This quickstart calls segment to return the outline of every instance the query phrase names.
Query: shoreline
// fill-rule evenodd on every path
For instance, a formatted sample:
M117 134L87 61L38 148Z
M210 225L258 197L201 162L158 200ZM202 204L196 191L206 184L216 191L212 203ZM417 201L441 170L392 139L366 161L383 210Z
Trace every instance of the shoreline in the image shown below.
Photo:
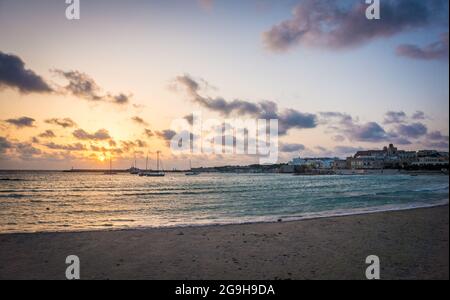
M421 209L425 209L439 207L444 207L449 205L449 199L444 199L439 202L440 203L415 205L407 204L402 207L392 205L345 210L337 210L303 214L298 216L276 216L264 217L268 220L254 221L230 222L203 224L194 224L166 226L142 226L122 228L112 228L110 225L102 229L70 230L52 231L9 232L0 232L0 237L3 235L16 235L21 234L25 235L30 234L39 234L78 233L113 232L121 231L148 230L174 229L195 228L215 227L241 225L250 225L265 224L284 223L333 218L356 216L366 215L389 212L405 211Z
M215 279L220 280L243 279L265 280L272 279L364 279L365 259L368 255L377 255L381 258L382 279L448 279L448 233L449 205L444 206L367 214L275 223L260 223L232 225L176 228L161 228L63 233L0 234L0 279L64 279L65 259L68 255L79 255L81 261L82 279Z

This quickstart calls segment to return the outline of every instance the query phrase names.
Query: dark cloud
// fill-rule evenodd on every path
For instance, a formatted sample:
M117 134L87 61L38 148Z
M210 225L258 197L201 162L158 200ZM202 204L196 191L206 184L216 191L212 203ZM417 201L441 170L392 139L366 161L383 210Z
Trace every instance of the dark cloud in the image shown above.
M448 32L444 34L442 34L440 40L423 47L415 45L409 44L404 44L397 47L397 55L414 59L425 60L448 60L449 50L449 36Z
M433 149L445 151L449 152L449 144L447 140L447 142L443 141L439 142L429 142L425 143L426 146Z
M396 132L402 136L410 138L418 138L427 134L428 130L426 126L424 124L420 123L415 123L411 124L405 124L399 125Z
M272 119L277 119L279 123L279 133L282 135L286 134L289 129L298 129L313 128L317 127L317 116L313 114L303 113L293 109L287 109L283 111L279 111L278 105L274 102L270 101L265 101L256 103L240 100L227 101L221 97L213 98L200 96L200 85L188 75L176 77L176 82L185 88L192 101L210 110L225 116L235 115L240 116L250 116L259 119L263 119L267 120Z
M51 130L46 130L46 131L40 134L39 135L40 138L52 138L56 137L55 133Z
M385 114L384 124L394 124L403 123L407 117L406 113L402 111L397 112L393 111L390 111Z
M68 118L61 119L55 118L51 119L49 119L45 120L45 123L59 126L65 128L72 128L77 126L77 125L72 119Z
M119 148L112 148L100 147L95 145L91 145L90 147L92 151L97 152L105 153L107 152L112 153L116 155L120 155L124 153L124 150ZM95 154L94 157L96 157Z
M143 141L138 139L139 140L131 141L121 141L121 146L123 151L128 152L133 151L137 148L143 148L147 147L147 143Z
M332 131L337 133L336 137L340 140L344 140L344 137L352 141L367 142L378 142L385 141L389 138L388 134L382 126L375 122L370 122L361 124L349 114L337 112L323 112L319 114L321 116L320 123L328 126L328 129Z
M108 142L109 146L112 147L116 147L117 145L117 143L112 139L111 138Z
M438 131L432 131L434 132L430 132L427 136L428 139L434 141L448 141L450 136L442 134L442 132Z
M5 137L0 137L0 154L5 153L7 149L9 149L13 147L12 143L8 141Z
M417 120L422 120L426 119L426 114L422 111L417 111L413 114L412 119Z
M14 145L15 147L15 149L19 155L21 159L26 160L32 159L34 156L42 154L42 151L36 148L31 144L27 143L18 143Z
M365 142L377 142L386 141L389 137L386 131L378 123L374 122L370 122L360 125L356 125L348 132L350 140L360 141Z
M53 72L67 80L69 83L64 87L64 91L72 94L75 96L94 102L108 102L123 105L128 103L131 97L122 93L117 95L105 94L107 95L102 94L102 91L93 78L84 73L77 71L70 71L54 70Z
M348 157L353 156L356 152L360 151L365 150L365 149L361 147L347 146L336 146L334 149L333 153L339 157Z
M425 141L423 143L425 146L430 148L435 149L446 151L448 151L449 147L449 137L448 135L444 135L442 132L438 131L433 131L426 135Z
M184 117L184 119L191 125L193 125L193 115L191 114Z
M30 93L34 92L39 93L49 93L53 91L51 87L46 83L44 79L31 70L25 68L25 64L22 59L17 56L4 53L0 51L0 88L3 87L15 88L22 93Z
M334 133L337 133L337 141L341 142L346 138L351 141L378 143L376 142L386 142L404 145L408 145L412 144L409 138L418 138L426 134L428 130L426 126L421 123L405 124L401 122L406 121L407 117L406 113L402 112L388 112L385 117L385 124L394 124L395 128L389 131L379 124L375 122L360 123L358 120L345 113L333 112L328 112L326 113L321 113L321 123L327 125L329 130Z
M157 131L156 133L156 136L166 141L170 142L173 137L178 134L175 131L171 130L165 130L161 131Z
M83 140L102 141L111 139L111 137L109 133L106 129L101 129L94 133L93 134L89 133L82 129L78 129L73 132L73 136L78 139Z
M292 18L272 27L269 31L263 33L263 41L270 50L277 51L285 51L296 46L315 46L335 49L352 47L362 45L376 38L386 38L412 29L421 28L435 24L448 26L448 0L440 0L425 1L421 0L387 0L381 1L381 21L368 20L365 15L367 5L362 1L309 0L303 0L294 8Z
M122 93L121 94L113 96L109 96L114 100L112 102L116 104L123 105L128 104L130 100L130 96L126 95Z
M298 152L304 150L305 150L305 146L303 144L289 143L284 143L280 145L280 151L283 152L289 153Z
M52 142L50 143L43 144L48 148L54 150L76 151L82 151L87 150L85 145L81 144L82 143L68 144L67 145L57 144Z
M146 128L145 130L144 128L144 133L147 138L150 138L154 136L154 134L152 130Z
M15 119L9 119L4 121L6 122L17 127L18 128L30 127L34 127L34 125L35 119L27 117L22 117Z
M395 144L402 145L411 145L412 143L409 139L401 137L396 137L398 138L391 138L390 141L391 142Z
M145 120L138 116L134 116L136 117L132 117L131 120L137 124L143 126L147 126L149 125Z

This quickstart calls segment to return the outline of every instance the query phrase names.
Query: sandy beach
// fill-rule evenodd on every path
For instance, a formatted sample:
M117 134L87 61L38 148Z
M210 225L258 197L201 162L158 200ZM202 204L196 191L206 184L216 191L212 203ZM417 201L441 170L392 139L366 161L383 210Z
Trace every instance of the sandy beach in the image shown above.
M371 254L381 257L381 279L449 279L449 206L431 208L290 222L201 227L70 233L8 234L0 235L0 279L65 279L65 258L69 255L79 255L81 262L81 279L215 279L219 280L234 279L365 279L365 258Z

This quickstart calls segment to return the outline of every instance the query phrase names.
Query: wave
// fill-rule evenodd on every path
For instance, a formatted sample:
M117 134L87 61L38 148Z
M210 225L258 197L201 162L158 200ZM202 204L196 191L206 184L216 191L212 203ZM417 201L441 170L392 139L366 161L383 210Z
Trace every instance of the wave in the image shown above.
M9 194L1 195L0 193L0 198L12 198L17 199L26 197L26 195L21 194L17 194L13 193L15 194Z
M449 190L449 185L443 185L441 186L429 187L425 188L415 189L414 192L431 192L438 191Z
M24 179L12 178L0 178L0 181L6 181L17 182L28 181Z

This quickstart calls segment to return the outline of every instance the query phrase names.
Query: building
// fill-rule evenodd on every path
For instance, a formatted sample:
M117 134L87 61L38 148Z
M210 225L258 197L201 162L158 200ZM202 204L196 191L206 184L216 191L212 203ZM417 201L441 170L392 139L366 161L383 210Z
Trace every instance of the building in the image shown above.
M429 166L433 167L442 166L448 166L449 164L449 156L448 152L440 152L433 150L421 150L417 152L417 159L413 162L411 164L412 166L419 167L424 167Z
M347 160L336 159L335 161L334 159L333 165L333 169L338 170L348 169Z
M334 165L334 163L337 158L294 158L290 163L289 161L289 165L300 167L305 167L313 169L332 169Z
M351 169L383 169L384 167L385 162L382 158L375 156L362 156L358 157L351 157L347 159L347 166Z

